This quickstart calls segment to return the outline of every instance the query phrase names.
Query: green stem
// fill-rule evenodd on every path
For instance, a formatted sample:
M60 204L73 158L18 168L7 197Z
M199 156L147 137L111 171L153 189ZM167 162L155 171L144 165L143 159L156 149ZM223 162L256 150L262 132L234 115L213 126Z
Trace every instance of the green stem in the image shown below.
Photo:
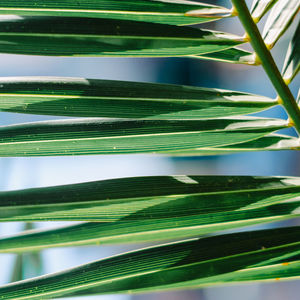
M295 127L299 136L300 130L300 111L292 94L288 86L284 81L276 64L269 50L266 46L260 33L256 25L253 20L246 4L244 0L231 0L234 6L239 18L245 29L250 39L250 42L257 55L261 61L263 67L265 71L277 92L282 104L286 110L288 114L290 119Z

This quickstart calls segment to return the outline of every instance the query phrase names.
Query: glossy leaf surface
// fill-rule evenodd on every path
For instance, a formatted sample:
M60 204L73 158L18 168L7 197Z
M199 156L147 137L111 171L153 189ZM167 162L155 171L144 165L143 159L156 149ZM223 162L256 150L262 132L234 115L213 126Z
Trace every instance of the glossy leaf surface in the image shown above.
M217 52L213 53L191 56L194 58L196 58L208 60L213 60L223 62L238 64L254 65L256 64L254 55L251 52L235 47L233 48L232 48Z
M229 15L229 10L223 7L202 3L198 3L190 1L178 0L174 1L132 0L77 0L78 1L68 0L53 1L43 0L10 0L8 1L0 0L0 14L29 15L80 17L94 17L131 20L136 21L141 21L179 25L185 25L206 22L220 18L225 15ZM190 17L185 13L196 10L198 13L198 17Z
M299 10L300 6L299 0L281 0L276 3L272 8L267 20L262 35L266 44L270 48L272 48L283 33L287 30L293 19Z
M89 220L105 222L121 221L132 226L134 221L144 220L145 230L153 231L153 226L162 226L162 229L167 229L168 224L179 228L191 225L215 225L232 221L258 221L254 219L262 218L262 221L273 220L280 216L291 217L299 202L298 200L290 204L276 205L285 200L297 197L299 193L299 178L273 178L210 176L177 176L140 177L108 180L103 181L52 187L0 192L1 206L0 221L77 220ZM117 232L122 229L120 224L116 224L111 232ZM109 232L111 228L104 225L102 230ZM275 204L274 211L266 206ZM139 232L139 228L131 228L131 230ZM254 209L250 214L246 209ZM236 226L230 223L223 226ZM214 230L213 226L207 230ZM155 224L150 223L155 220Z
M230 34L199 29L188 27L182 27L171 25L142 22L96 18L62 17L39 17L5 16L0 16L0 52L5 53L39 55L70 56L158 56L177 56L201 54L219 51L233 47L243 42L241 38Z
M253 0L252 4L251 11L250 11L253 18L256 23L258 22L278 0Z
M283 77L287 83L291 82L295 76L299 73L300 67L300 21L298 25L298 26L290 43L289 46L286 56L282 72Z
M273 106L277 104L276 100L264 97L246 93L216 89L210 89L188 86L145 83L77 78L35 77L1 77L0 82L0 110L10 112L67 116L90 117L135 118L178 119L200 118L205 119L253 113Z
M208 120L127 120L121 119L105 120L96 118L52 121L46 121L0 127L0 156L34 156L102 154L157 153L167 153L171 151L181 151L204 147L212 147L230 145L255 140L277 130L288 127L286 120L243 117L235 117L235 118Z
M277 134L272 133L261 138L247 142L222 147L204 148L197 148L189 150L185 152L180 150L181 155L185 154L186 155L219 155L237 153L241 152L266 151L296 150L300 150L300 142L298 138L285 135ZM172 152L172 154L175 155L177 151Z
M258 268L257 273L261 274L260 267L270 266L288 261L297 263L300 252L300 246L299 237L300 231L299 227L287 228L238 233L198 239L135 251L116 256L84 265L62 272L17 283L4 286L0 288L0 296L10 299L22 299L29 295L33 299L40 299L61 296L65 296L78 292L85 293L85 289L96 288L97 293L107 293L151 291L170 288L180 288L182 283L186 289L190 285L195 287L195 281L202 286L223 282L232 278L232 274L241 274L243 280L243 270L255 272L254 268ZM300 275L299 268L295 270L292 263L286 265L284 277L296 277ZM274 279L265 273L263 278ZM238 275L234 278L238 282Z

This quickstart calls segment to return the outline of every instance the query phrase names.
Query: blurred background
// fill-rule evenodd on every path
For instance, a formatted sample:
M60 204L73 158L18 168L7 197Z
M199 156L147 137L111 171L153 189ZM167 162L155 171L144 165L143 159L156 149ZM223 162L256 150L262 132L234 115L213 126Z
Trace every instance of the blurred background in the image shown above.
M200 175L279 175L300 176L299 154L294 151L267 152L208 157L175 157L140 155L89 156L71 157L0 158L0 191L75 183L96 180L133 176L189 174ZM238 90L260 94L275 98L275 92L261 67L252 67L209 62L188 58L139 59L99 58L66 58L10 55L0 54L1 67L0 76L62 76L152 82L170 83ZM0 254L0 283L2 284L15 280L61 270L146 245L142 245L100 246L79 248L49 249L37 255L25 254L21 260L14 255ZM118 296L102 296L79 298L83 299L117 300L188 299L210 300L217 299L227 300L244 299L262 299L266 300L297 299L300 291L299 281L260 284L248 284L180 292L133 296L122 295ZM0 125L2 125L50 119L55 117L0 113ZM243 35L244 31L236 18L200 26L204 28L211 28ZM292 26L279 41L272 52L281 68L291 35L296 26ZM0 235L4 236L24 229L24 224L16 223L2 223L0 227ZM286 118L284 111L278 107L259 115ZM54 227L65 223L59 222L37 223L38 227ZM221 5L230 7L230 0L226 1L202 1ZM296 78L291 86L292 91L296 95L299 83ZM300 224L300 219L279 225ZM263 227L278 226L273 223Z

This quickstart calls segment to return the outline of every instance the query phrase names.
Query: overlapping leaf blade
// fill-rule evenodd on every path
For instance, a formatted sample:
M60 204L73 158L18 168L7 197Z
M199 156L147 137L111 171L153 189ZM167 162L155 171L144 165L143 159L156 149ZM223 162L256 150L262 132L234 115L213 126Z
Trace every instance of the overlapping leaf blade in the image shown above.
M189 1L179 0L174 1L128 0L79 0L75 1L69 0L52 1L42 0L37 1L33 0L12 0L8 1L0 0L0 14L31 15L54 16L85 17L95 17L141 21L179 25L185 25L206 22L217 19L230 14L228 9L219 6ZM188 17L186 12L197 10L199 17Z
M300 6L299 0L281 0L276 3L273 7L269 15L264 28L262 35L266 44L270 48L272 48L283 33L287 30L293 19L299 10Z
M278 0L253 0L251 10L251 14L256 23L258 22Z
M186 155L219 155L236 153L241 152L266 151L295 150L300 150L300 142L298 138L280 134L272 133L261 138L247 142L243 143L226 146L222 147L204 148L199 148L191 149L187 151L180 151L181 155L185 154ZM175 155L177 151L173 152L169 152Z
M254 140L280 129L286 128L288 124L286 120L245 117L228 118L211 120L138 120L111 119L107 120L95 118L38 122L0 127L0 156L35 156L68 155L101 154L158 153L167 153L171 151L184 151L204 147L220 147Z
M34 77L1 77L0 82L0 110L11 112L67 116L92 117L134 118L179 119L203 118L205 119L253 113L273 106L277 104L276 100L246 93L216 89L210 89L187 86L144 83L76 78Z
M300 261L295 259L291 262L287 262L283 261L282 263L260 267L248 268L241 270L232 272L228 274L213 276L206 279L208 280L203 279L187 281L182 281L184 282L157 287L154 291L162 291L166 289L193 289L207 287L212 287L218 285L223 285L242 284L246 282L252 283L255 282L270 282L274 282L286 280L299 280L299 273ZM103 288L93 288L80 291L71 294L66 296L75 296L98 295L103 293ZM136 293L151 292L151 288L147 288L137 291L132 291Z
M0 19L0 52L6 53L40 55L71 56L69 55L85 56L177 56L201 54L219 51L233 47L243 42L239 37L225 33L204 30L188 27L182 27L171 25L142 22L96 18L58 17L32 17L10 16L2 16Z
M213 53L206 54L200 55L195 55L191 57L195 58L218 61L237 64L256 65L258 62L255 61L255 56L251 52L241 49L237 47L233 47L235 48L232 48L217 52Z
M238 271L249 270L253 272L251 268L268 266L284 262L288 260L297 262L300 253L299 232L299 227L285 228L232 234L193 240L140 250L98 261L59 273L4 286L0 290L0 296L4 296L8 299L20 299L30 294L31 299L38 299L69 295L75 292L82 292L86 289L96 288L98 293L106 293L148 291L170 288L175 288L182 283L187 287L190 280L192 287L196 279L198 285L208 285L220 281L225 281ZM291 269L291 273L287 272L286 277L299 276L299 269Z
M176 176L160 177L142 177L118 179L54 187L1 192L0 196L2 209L0 215L0 221L74 220L90 220L104 222L125 222L129 227L134 225L133 221L143 221L138 228L130 228L128 232L137 232L144 226L143 231L153 231L155 227L165 230L172 227L176 228L194 226L200 226L197 231L204 225L213 225L202 230L215 230L214 226L224 222L224 228L237 225L225 223L236 221L255 223L259 217L263 221L284 217L292 217L294 211L299 204L297 199L290 204L281 204L282 201L299 196L299 180L295 178L271 178L196 176ZM117 234L123 229L121 224L114 224L110 227L103 224L103 235L109 238L109 232ZM169 232L175 236L189 233ZM155 224L151 223L156 220Z
M287 83L291 82L295 76L299 73L300 67L300 23L299 21L297 28L291 41L289 45L282 72L283 77Z

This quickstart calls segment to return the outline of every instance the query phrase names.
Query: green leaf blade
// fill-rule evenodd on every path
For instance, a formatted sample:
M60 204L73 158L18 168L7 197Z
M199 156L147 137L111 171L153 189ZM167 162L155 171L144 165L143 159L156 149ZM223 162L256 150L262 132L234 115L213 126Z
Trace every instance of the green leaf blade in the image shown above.
M292 39L289 45L289 46L284 63L283 69L282 72L283 77L286 83L290 83L297 75L299 73L300 67L300 21Z
M242 223L263 222L296 216L296 209L299 204L298 200L287 204L283 201L299 196L299 178L276 178L209 176L184 176L148 177L142 177L118 179L54 187L2 192L0 193L1 205L0 221L31 221L54 220L112 222L112 224L103 225L87 225L92 233L98 226L102 228L98 233L98 238L109 241L110 237L122 240L122 229L128 227L126 238L131 239L133 233L155 233L155 229L161 229L161 236L159 231L156 235L162 237L164 232L171 228L178 231L169 234L179 234L179 236L190 234L185 229L195 226L196 231L206 230L210 232L219 229L218 225L235 227ZM1 248L5 249L6 245L2 243ZM184 233L178 232L180 228ZM134 226L140 223L140 227ZM89 236L86 240L90 240Z
M60 16L69 17L78 17L109 18L113 19L139 21L161 23L175 25L184 25L209 22L231 14L228 9L219 6L180 0L181 1L169 1L125 0L120 1L116 0L80 0L75 2L70 0L56 1L50 1L42 0L38 1L30 0L16 0L6 1L0 0L0 14L7 14L23 15L49 16L56 17ZM186 12L197 10L198 14L196 17L188 16Z
M208 149L202 148L198 148L189 150L185 152L183 151L180 152L181 155L185 154L186 155L222 155L236 153L246 152L269 151L297 150L300 150L300 144L299 139L294 137L273 133L261 138L247 142L238 144L221 147L207 148ZM176 156L176 151L170 153Z
M14 125L0 127L0 156L37 156L103 154L158 153L164 154L175 151L184 151L192 149L206 147L217 147L245 142L257 139L280 129L287 128L289 124L284 120L244 117L226 118L228 119L202 120L125 120L121 119L111 120L105 120L96 118L37 122L33 123Z
M276 100L252 94L218 89L208 89L188 86L144 83L119 81L87 79L81 78L31 77L1 77L0 82L0 110L9 112L84 117L98 117L160 119L207 119L253 113L269 108L277 104Z
M255 61L255 58L252 52L246 51L237 47L233 47L235 48L232 48L213 53L198 55L191 56L191 57L200 59L217 61L236 64L256 65L259 63Z
M278 0L255 0L252 2L252 6L250 11L255 23L258 23L260 20L269 10Z
M95 18L55 17L29 17L9 16L2 20L0 28L0 52L5 53L35 55L66 56L127 56L150 57L160 57L181 56L214 52L230 48L242 43L242 39L236 36L224 33L198 29L189 27L182 27L171 25L132 21Z
M278 40L284 33L289 27L293 19L299 10L300 4L298 0L283 0L277 2L272 8L265 25L262 35L266 44L269 49L273 47Z
M286 228L249 232L245 232L193 240L140 250L98 261L59 273L7 285L0 288L0 296L4 296L8 299L21 299L29 295L33 300L48 297L66 296L78 292L83 292L94 287L99 294L106 293L148 291L155 291L168 286L174 289L182 283L197 280L198 285L202 282L202 286L207 286L219 278L226 281L226 274L230 278L234 272L240 271L257 267L262 267L283 262L288 259L296 262L300 252L299 237L299 227ZM286 276L299 276L299 268L296 272L292 272Z

